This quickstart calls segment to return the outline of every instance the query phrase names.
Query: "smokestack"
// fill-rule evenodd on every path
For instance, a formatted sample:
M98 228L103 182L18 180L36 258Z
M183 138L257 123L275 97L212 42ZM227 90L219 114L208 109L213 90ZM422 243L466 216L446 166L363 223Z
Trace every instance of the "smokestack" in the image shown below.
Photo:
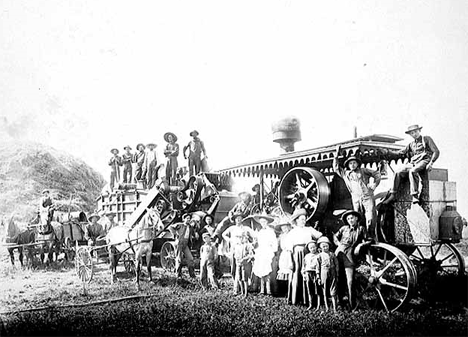
M353 129L354 134L354 138L358 138L357 133L357 126L354 126Z
M299 119L293 116L288 116L272 124L273 142L279 143L281 149L279 154L283 154L294 151L294 145L296 142L301 140L300 122Z

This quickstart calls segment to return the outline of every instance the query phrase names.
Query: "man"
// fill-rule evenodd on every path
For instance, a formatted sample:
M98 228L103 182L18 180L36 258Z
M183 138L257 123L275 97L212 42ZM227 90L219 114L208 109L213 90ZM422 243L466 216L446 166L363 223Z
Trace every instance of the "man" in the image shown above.
M202 151L206 160L207 158L206 152L203 141L198 138L199 133L195 130L190 132L190 136L194 138L183 148L184 159L187 159L188 157L189 171L190 176L200 173L201 169L201 163L202 162L201 155ZM186 152L187 148L189 150L189 154L187 158Z
M87 225L85 229L85 238L88 242L88 246L94 246L98 243L99 243L103 242L105 235L106 235L104 231L103 226L97 221L101 218L100 217L97 213L92 213L88 218L88 219L91 223L87 224Z
M381 181L381 175L379 171L369 169L361 166L361 161L356 157L352 156L346 159L344 164L344 168L340 167L338 158L341 147L337 145L336 154L333 163L333 169L344 181L352 197L353 209L357 212L365 213L367 233L374 240L376 237L375 229L376 215L374 195L374 191ZM370 178L373 178L373 182L370 182Z
M114 220L115 218L115 214L112 212L108 211L106 214L107 218L107 222L105 223L104 230L106 235L108 234L111 229L118 226L118 222L117 224Z
M176 262L175 260L177 276L178 278L182 277L182 263L183 257L185 257L190 277L195 278L194 263L193 256L188 245L191 239L198 239L198 234L194 230L192 225L191 218L190 214L185 214L182 218L182 222L177 223L173 224L168 227L169 231L173 234L176 241Z
M134 155L133 162L136 163L135 174L135 178L136 182L141 181L139 180L144 180L144 174L143 176L145 157L145 146L141 143L136 146L137 150L137 151Z
M44 189L42 192L42 196L40 200L39 207L39 213L41 217L44 213L47 217L47 219L49 223L53 220L53 218L55 207L54 203L51 197L50 198L50 193L49 189Z
M393 188L390 191L390 196L383 202L387 204L393 201L397 192L402 178L409 177L410 187L410 193L412 196L413 203L419 203L419 172L425 170L430 171L434 163L438 158L440 154L439 150L431 137L421 135L422 126L416 125L410 125L405 133L410 135L414 140L405 147L404 149L397 152L392 151L388 151L389 157L397 157L388 159L408 158L409 162L401 169L395 173Z
M120 180L120 166L122 166L122 160L120 156L118 155L119 151L119 150L115 148L110 151L113 155L109 161L109 163L108 163L111 168L110 183L110 189L113 190L114 188L114 184L116 183L118 184Z
M164 152L164 154L167 158L166 169L166 178L170 185L175 184L176 178L176 174L178 166L178 160L177 158L179 154L179 145L175 142L177 142L177 136L171 132L167 132L164 136L164 140L168 143Z
M144 167L144 168L146 175L146 180L148 189L154 188L153 187L158 177L158 168L159 170L158 162L159 162L157 154L155 149L157 145L153 143L149 143L148 145L147 143L148 151L145 156Z
M123 183L131 183L132 181L132 163L133 155L130 151L133 149L128 145L124 147L125 152L122 156L123 168L124 166L123 173Z

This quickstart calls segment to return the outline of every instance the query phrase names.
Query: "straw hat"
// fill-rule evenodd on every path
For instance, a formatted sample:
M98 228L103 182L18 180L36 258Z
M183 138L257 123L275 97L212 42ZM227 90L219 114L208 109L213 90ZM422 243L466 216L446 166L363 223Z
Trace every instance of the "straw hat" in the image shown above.
M362 163L361 160L355 156L350 156L352 157L347 158L344 163L344 166L347 168L350 161L354 161L353 160L357 162L359 167Z
M113 148L113 150L112 148L110 152L114 154L118 154L119 152L120 151L116 148Z
M166 142L169 142L169 136L172 136L174 142L176 142L178 138L177 137L174 133L170 132L166 132L168 133L165 133L163 137Z
M190 136L197 137L199 134L200 133L196 130L194 130L190 132Z
M100 217L97 213L93 213L89 215L88 220L91 221L92 221L92 218L96 217L98 221L100 218Z
M139 143L138 145L137 143L136 149L139 150L140 150L140 147L143 147L143 151L145 149L145 145L141 143Z
M307 217L307 213L305 209L296 209L292 215L290 220L293 221L295 221L299 216L304 215Z
M317 245L319 246L323 243L329 243L327 244L331 245L331 243L329 239L325 236L321 236L317 241Z
M405 133L408 134L413 131L417 130L421 130L422 128L422 126L420 126L417 124L413 125L412 125L407 128L407 132L406 130Z
M124 150L128 150L127 149L131 150L133 149L129 146L131 145L128 145L124 147Z
M362 220L361 219L361 214L358 212L353 210L349 210L345 212L344 212L341 217L342 222L346 225L350 225L349 224L347 220L347 216L353 214L351 215L356 215L354 216L358 217L358 221Z
M256 222L260 223L260 219L264 219L267 220L268 224L270 224L276 220L272 217L268 215L258 214L257 214L253 216L253 218Z

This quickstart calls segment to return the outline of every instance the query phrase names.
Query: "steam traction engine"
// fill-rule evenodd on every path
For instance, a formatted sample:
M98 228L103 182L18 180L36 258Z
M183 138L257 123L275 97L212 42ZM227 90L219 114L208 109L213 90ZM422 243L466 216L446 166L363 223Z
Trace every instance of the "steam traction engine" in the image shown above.
M332 163L337 145L341 145L341 154L346 157L354 155L361 158L363 166L381 170L382 180L375 195L378 212L377 231L378 241L367 248L356 269L356 281L360 306L380 307L390 312L396 310L410 299L416 288L418 275L424 273L430 277L437 277L445 274L464 275L464 259L454 245L461 239L462 219L456 211L456 184L448 180L447 170L437 169L422 174L421 206L412 204L407 181L396 196L396 202L389 206L383 205L382 201L392 182L394 167L402 162L385 161L386 150L400 150L403 146L395 143L402 138L385 135L374 135L366 137L356 138L342 143L309 150L292 152L291 144L287 143L289 150L278 157L248 164L231 167L220 171L221 175L231 178L250 177L258 178L262 197L268 180L274 185L274 181L279 181L277 199L281 212L287 215L292 214L295 208L304 208L307 212L309 225L317 226L326 235L330 237L342 226L339 216L344 210L352 209L351 197L342 179L332 171ZM258 211L265 210L265 198L262 198ZM285 134L293 132L292 138L300 139L300 135L294 134L294 130L286 130Z

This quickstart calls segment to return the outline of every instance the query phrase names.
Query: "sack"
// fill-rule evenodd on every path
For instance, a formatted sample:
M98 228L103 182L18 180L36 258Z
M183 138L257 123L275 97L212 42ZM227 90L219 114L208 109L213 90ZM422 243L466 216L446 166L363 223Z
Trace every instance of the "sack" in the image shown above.
M204 157L201 161L201 172L209 172L210 170L208 165L206 157L205 159Z

